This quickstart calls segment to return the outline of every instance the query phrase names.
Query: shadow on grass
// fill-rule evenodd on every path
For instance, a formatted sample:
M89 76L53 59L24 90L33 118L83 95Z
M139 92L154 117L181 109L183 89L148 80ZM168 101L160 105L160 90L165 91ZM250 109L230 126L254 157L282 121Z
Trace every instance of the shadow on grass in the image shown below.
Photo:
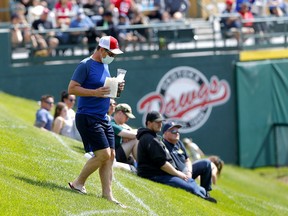
M33 180L29 178L18 176L14 176L15 178L19 180L27 183L32 185L44 188L46 188L54 190L60 190L69 192L74 193L76 193L83 196L83 194L81 194L76 191L73 191L69 186L67 181L67 184L64 186L65 185L61 186L59 185L51 182L38 180ZM84 196L91 196L95 197L95 194L87 194Z
M72 147L73 150L79 153L84 154L85 153L83 145L82 146L74 145Z

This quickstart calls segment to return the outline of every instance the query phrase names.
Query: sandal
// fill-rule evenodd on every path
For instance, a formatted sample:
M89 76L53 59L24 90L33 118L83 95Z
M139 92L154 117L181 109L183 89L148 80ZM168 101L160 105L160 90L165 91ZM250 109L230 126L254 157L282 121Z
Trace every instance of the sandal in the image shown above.
M84 186L80 189L77 188L73 186L72 182L69 182L68 184L70 188L71 189L78 192L79 193L83 194L87 194L86 188Z
M118 201L116 200L115 200L111 202L116 203L114 204L118 205L122 208L126 208L128 207Z

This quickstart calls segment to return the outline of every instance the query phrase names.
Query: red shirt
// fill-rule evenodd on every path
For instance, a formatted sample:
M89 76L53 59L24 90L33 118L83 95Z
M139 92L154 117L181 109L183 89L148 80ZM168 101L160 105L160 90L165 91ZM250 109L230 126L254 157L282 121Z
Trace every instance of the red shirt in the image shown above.
M251 19L255 19L254 18L253 14L249 11L245 12L239 12L243 20ZM253 22L247 22L246 24L245 22L243 26L248 27L252 27L253 26Z
M55 14L57 19L62 19L69 18L71 17L72 7L72 3L70 2L66 2L68 3L64 6L61 5L60 2L57 2L54 7L55 11Z
M118 8L119 12L120 15L121 13L124 14L128 15L128 13L132 5L132 4L131 0L113 0L110 2L114 3L115 7Z

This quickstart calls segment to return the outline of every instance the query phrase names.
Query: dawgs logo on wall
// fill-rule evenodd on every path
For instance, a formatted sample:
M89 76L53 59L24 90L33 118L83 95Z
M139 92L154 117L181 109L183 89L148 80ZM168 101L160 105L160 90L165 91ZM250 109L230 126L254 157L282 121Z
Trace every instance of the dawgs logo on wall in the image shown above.
M219 80L217 76L212 76L209 82L205 76L201 72L194 68L185 66L174 68L166 73L159 83L155 92L152 92L146 95L138 102L137 107L139 113L143 113L143 125L145 125L146 114L151 111L158 111L167 119L172 120L182 125L181 132L186 133L192 132L198 129L207 121L214 106L220 105L226 103L230 96L230 87L226 80Z

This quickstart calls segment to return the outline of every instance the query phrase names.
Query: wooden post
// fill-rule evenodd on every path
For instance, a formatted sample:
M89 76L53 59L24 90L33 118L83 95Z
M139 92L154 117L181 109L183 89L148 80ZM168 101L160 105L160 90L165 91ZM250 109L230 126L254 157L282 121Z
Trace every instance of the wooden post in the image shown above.
M9 0L0 0L0 22L10 22L10 15L9 4Z

